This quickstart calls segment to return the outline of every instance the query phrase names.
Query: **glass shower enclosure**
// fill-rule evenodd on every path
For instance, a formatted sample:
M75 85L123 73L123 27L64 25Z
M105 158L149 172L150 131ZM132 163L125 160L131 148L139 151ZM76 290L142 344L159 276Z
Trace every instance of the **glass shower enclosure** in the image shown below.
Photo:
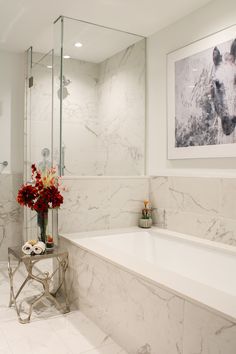
M52 141L53 120L53 50L45 54L44 53L34 52L32 47L27 50L26 55L25 95L25 110L24 131L25 135L24 144L24 181L30 183L31 183L31 166L34 162L39 168L51 167L52 163L53 139ZM36 238L37 232L37 216L36 212L25 208L24 223L25 223L24 232L24 238L27 240ZM53 233L53 224L51 214L49 218L48 231L49 233Z
M54 32L53 49L49 52L36 52L30 47L26 53L25 98L25 160L24 172L25 182L31 180L31 166L33 162L40 168L47 166L57 167L59 176L141 176L145 174L146 94L146 39L138 35L61 16L54 22ZM25 214L25 239L35 238L37 225L35 212L27 210ZM49 219L49 232L57 236L57 213L53 213Z
M54 124L53 128L54 140L54 159L58 166L61 175L72 176L139 176L145 174L145 152L146 108L145 104L146 80L146 39L141 36L65 17L59 17L54 24Z

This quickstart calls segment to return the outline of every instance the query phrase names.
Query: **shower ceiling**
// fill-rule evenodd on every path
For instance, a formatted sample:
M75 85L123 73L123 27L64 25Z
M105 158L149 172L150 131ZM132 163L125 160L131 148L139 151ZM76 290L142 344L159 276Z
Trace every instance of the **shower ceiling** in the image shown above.
M164 2L160 0L97 0L39 0L0 0L0 49L21 52L33 44L35 51L46 52L52 48L52 23L56 18L62 14L66 16L76 18L114 28L147 36L169 25L184 16L210 2L209 0L180 0L171 2L171 7L169 2Z

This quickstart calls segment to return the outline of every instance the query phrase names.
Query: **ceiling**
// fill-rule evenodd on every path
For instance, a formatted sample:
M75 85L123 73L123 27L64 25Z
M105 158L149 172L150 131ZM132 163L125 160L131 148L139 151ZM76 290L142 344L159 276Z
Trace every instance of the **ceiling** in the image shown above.
M102 26L98 26L80 21L74 20L64 17L63 36L63 45L64 55L70 56L71 58L94 63L100 63L125 49L135 43L143 39L144 37L134 35L121 31L113 30ZM56 55L60 55L60 46L54 46ZM79 48L74 45L79 42L83 45ZM141 50L140 55L146 55Z
M53 28L52 23L58 16L63 15L130 32L145 36L149 35L167 26L212 1L213 0L176 0L171 2L160 0L6 0L0 0L0 49L17 52L22 52L32 45L35 51L47 52L52 48Z

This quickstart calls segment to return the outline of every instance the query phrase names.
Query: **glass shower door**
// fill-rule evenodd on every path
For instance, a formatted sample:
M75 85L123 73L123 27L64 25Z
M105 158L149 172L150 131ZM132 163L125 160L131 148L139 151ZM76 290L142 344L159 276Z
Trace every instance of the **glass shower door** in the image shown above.
M35 164L40 168L51 167L52 163L52 132L53 96L53 50L46 54L38 53L33 53L32 48L27 51L27 64L26 87L26 100L25 133L25 158L24 156L25 166L24 172L25 182L31 182L31 165ZM36 212L28 209L25 210L25 239L35 239L37 236L37 221ZM48 227L49 233L52 233L52 218L49 217L49 223Z

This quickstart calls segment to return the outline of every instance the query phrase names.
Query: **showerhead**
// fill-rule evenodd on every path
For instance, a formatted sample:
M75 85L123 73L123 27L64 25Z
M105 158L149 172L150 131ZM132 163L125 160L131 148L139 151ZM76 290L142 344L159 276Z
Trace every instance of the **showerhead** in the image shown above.
M0 165L5 166L3 167L7 167L8 166L8 162L6 161L4 161L0 163Z

